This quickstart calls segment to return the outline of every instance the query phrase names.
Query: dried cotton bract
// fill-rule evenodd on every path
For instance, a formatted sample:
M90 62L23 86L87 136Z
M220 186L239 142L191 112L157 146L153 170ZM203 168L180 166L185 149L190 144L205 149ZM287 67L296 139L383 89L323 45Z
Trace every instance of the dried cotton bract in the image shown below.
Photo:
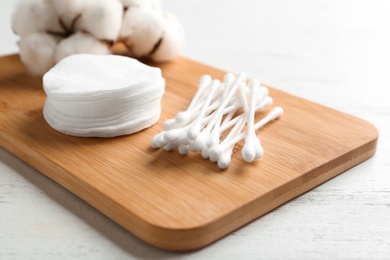
M137 58L149 58L157 62L170 60L178 56L184 43L184 32L180 23L174 15L163 11L160 0L37 0L22 0L17 5L12 18L12 30L21 37L18 43L21 59L33 74L42 75L46 72L60 60L73 54L110 54L116 43L123 43L127 47L129 56Z
M43 76L43 84L47 97L43 111L45 120L55 129L66 134L84 137L109 137L130 134L151 126L159 120L161 112L161 99L164 92L165 82L160 69L148 66L132 58L115 55L101 55L79 54L64 58Z

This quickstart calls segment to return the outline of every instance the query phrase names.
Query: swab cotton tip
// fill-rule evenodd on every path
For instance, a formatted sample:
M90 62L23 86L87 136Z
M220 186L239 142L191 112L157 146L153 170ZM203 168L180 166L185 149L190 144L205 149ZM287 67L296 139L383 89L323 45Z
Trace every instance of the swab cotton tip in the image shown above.
M242 155L243 159L247 162L251 162L255 159L256 155L256 153L255 148L253 143L247 142L246 142L244 146L242 151Z
M276 119L282 115L284 111L282 107L278 106L279 107L276 107L268 114L271 119L271 120L275 120Z
M235 78L234 74L230 73L226 73L228 74L225 74L224 79L224 83L226 83L226 85L230 85L232 82L233 84L233 82Z
M193 140L197 137L200 132L201 128L201 126L199 122L197 122L192 125L191 126L187 134L188 138L188 139Z
M190 119L192 114L190 111L184 111L179 113L178 113L175 119L176 123L179 125L187 123Z
M264 151L262 146L260 142L260 139L256 137L254 145L255 149L255 159L259 159L260 158L264 155Z
M205 159L209 159L209 148L206 146L204 146L201 151L201 156Z
M181 144L178 146L178 150L181 155L187 155L189 151L189 147L190 146Z
M262 93L262 95L267 96L269 93L269 89L267 87L261 86L259 90L260 93Z
M173 151L176 147L176 143L174 142L170 143L169 143L162 148L166 151Z
M202 76L200 80L198 88L203 88L207 86L211 83L212 79L210 75L206 74Z
M208 153L209 155L209 157L212 162L216 162L220 158L222 153L225 148L221 145L214 145L216 146L209 147Z
M164 140L169 141L167 142L172 141L179 138L181 135L185 134L187 129L185 128L180 128L176 129L172 129L165 132L164 136Z
M154 148L159 148L164 147L167 143L168 145L168 140L167 142L164 138L164 132L157 134L152 138L151 145Z
M178 125L175 120L176 119L168 119L165 121L164 122L162 126L164 131L167 131L172 129L178 126Z
M49 125L55 129L66 134L85 137L107 137L130 134L149 127L158 121L161 111L161 99L164 92L165 82L161 75L161 70L145 65L134 59L116 55L100 55L76 54L62 60L44 75L43 84L47 97L44 108L44 116ZM158 147L162 145L161 137L157 137L151 141L154 146Z
M218 166L220 169L224 169L228 168L231 162L232 151L230 148L229 150L225 152L225 153L221 155L217 162Z
M194 152L200 151L206 146L207 138L207 132L206 134L203 130L190 145L190 150Z

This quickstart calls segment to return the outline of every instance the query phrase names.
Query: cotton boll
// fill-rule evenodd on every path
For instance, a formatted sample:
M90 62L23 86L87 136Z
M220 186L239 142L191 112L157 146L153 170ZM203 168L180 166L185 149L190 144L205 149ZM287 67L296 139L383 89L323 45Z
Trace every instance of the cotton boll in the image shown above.
M162 11L162 5L160 0L119 0L126 9L131 8L149 8L153 9L157 11Z
M184 44L184 30L178 19L173 15L169 13L164 14L165 20L165 29L161 43L159 47L150 56L151 59L157 62L161 62L168 61L173 59L180 54Z
M36 32L28 35L22 36L18 43L20 50L20 56L22 61L28 68L32 74L37 75L42 75L55 65L54 55L55 49L59 39L54 36L44 33L40 32Z
M83 30L91 34L97 38L101 40L107 40L114 41L117 39L121 25L123 13L123 6L119 1L115 0L87 0L86 5L81 17L80 18L80 26L78 30Z
M25 0L19 2L12 16L12 28L15 33L21 36L27 35L31 33L39 31L43 32L48 31L60 33L64 31L63 30L59 22L58 17L55 12L51 1L47 0Z
M109 47L92 36L88 34L80 32L78 32L73 35L63 40L58 44L55 55L55 59L56 63L62 59L71 55L84 53L89 54L109 54L110 52Z
M54 9L57 14L68 30L75 29L71 27L74 26L79 18L77 18L81 15L85 8L85 6L87 2L84 0L52 0L53 6Z
M164 18L160 13L155 11L151 9L143 8L132 8L127 11L123 19L123 22L120 34L121 39L125 39L124 42L128 47L133 55L137 57L146 56L153 52L155 48L161 41L162 36L165 29L164 27L165 25Z

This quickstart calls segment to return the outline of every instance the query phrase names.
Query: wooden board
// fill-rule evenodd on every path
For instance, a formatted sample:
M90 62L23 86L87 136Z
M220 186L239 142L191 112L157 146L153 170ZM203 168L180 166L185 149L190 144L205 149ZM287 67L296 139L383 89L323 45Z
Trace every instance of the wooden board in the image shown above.
M235 148L231 166L222 172L216 165L196 154L181 156L177 151L169 152L150 148L151 137L160 131L162 122L186 108L196 90L199 78L206 73L220 79L225 72L183 58L161 65L166 82L166 91L162 103L163 112L160 120L155 126L136 134L114 138L78 138L65 135L50 128L41 114L45 99L40 77L29 76L17 55L0 58L0 145L66 188L143 240L155 246L170 250L193 250L209 244L282 204L367 159L375 154L378 133L375 127L365 121L272 88L270 92L275 104L284 107L285 113L281 118L264 127L259 133L265 152L264 157L251 164L244 162L240 154L242 145Z

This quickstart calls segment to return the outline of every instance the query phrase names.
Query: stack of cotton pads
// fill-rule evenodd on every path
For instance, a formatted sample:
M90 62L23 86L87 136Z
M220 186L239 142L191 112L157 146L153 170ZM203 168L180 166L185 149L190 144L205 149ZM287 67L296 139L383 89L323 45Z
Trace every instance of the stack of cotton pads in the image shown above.
M160 69L148 66L128 57L112 55L100 55L76 54L62 60L43 76L43 84L47 97L43 111L45 119L51 127L66 134L84 137L109 137L130 134L151 126L157 122L161 113L161 99L164 92L165 82Z

